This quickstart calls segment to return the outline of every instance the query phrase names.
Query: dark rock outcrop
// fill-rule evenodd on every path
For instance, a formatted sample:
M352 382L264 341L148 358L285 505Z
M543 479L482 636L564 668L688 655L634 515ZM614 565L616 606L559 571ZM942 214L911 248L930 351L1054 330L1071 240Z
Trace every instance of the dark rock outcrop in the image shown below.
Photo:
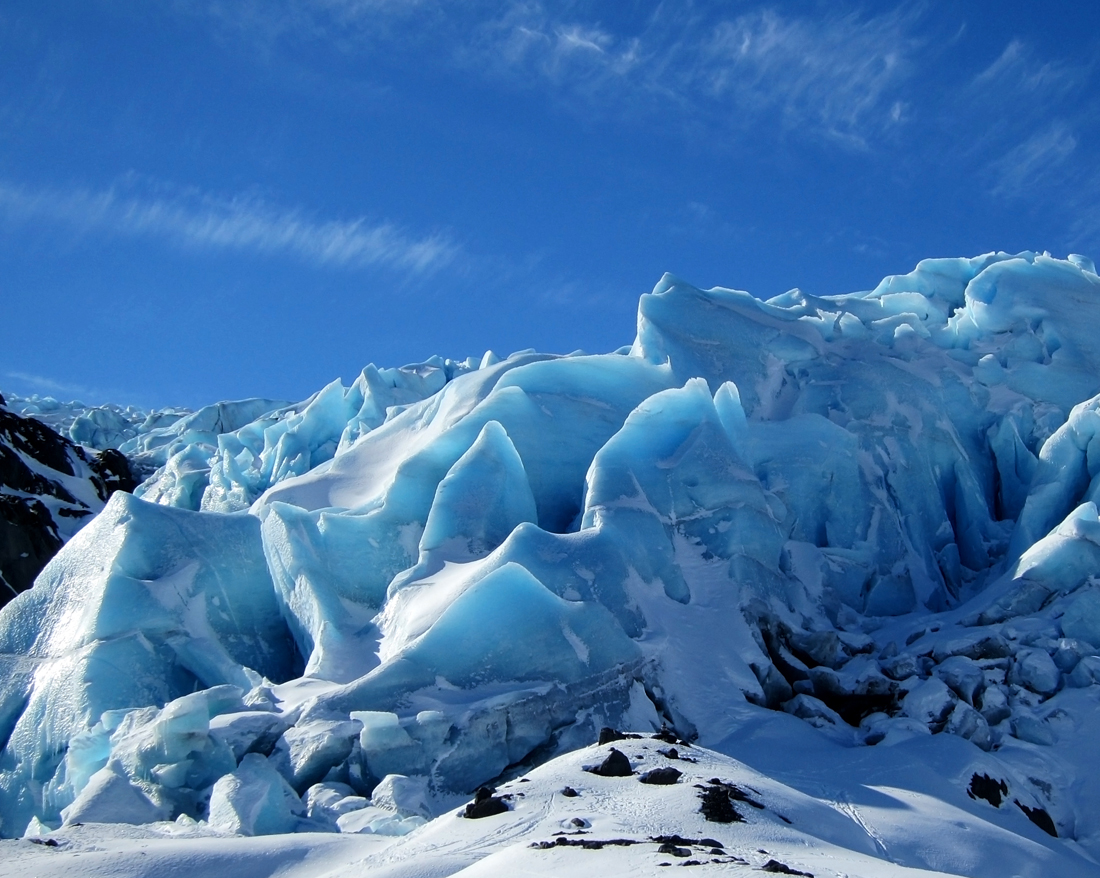
M676 769L671 767L660 767L647 771L638 778L641 783L653 785L672 785L677 783L682 773Z
M1040 807L1029 807L1016 800L1013 801L1032 823L1051 836L1057 838L1058 834L1055 824L1047 811Z
M620 751L615 748L611 748L610 753L600 765L584 769L590 773L606 777L620 777L631 776L633 772L628 758Z
M137 484L126 457L114 449L96 453L75 444L35 419L22 417L7 410L0 395L0 606L31 586L37 576L66 540L97 512L115 490L133 491Z
M510 811L507 803L501 798L493 795L493 790L487 787L482 787L477 790L474 800L466 805L463 816L469 819L479 819Z
M995 807L1000 807L1001 803L1008 792L1007 784L1003 780L995 779L984 773L982 774L974 773L969 784L967 792L971 799L983 799Z

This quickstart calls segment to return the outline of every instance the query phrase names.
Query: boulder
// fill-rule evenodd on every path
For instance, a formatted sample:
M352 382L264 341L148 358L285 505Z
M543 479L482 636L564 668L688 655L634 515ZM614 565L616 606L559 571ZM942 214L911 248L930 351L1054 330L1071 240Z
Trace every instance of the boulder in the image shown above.
M622 752L615 748L611 748L610 753L603 762L596 766L585 769L591 773L606 777L616 777L631 776L633 772L628 759Z
M903 712L908 716L931 727L941 724L948 718L957 701L957 697L941 679L934 677L920 683L909 692L902 701Z
M995 685L987 687L982 694L980 709L983 716L989 725L993 726L1011 717L1011 709L1008 695L1002 687Z
M934 673L948 685L959 697L972 706L976 703L976 699L985 687L985 676L982 668L974 660L964 656L959 655L948 658L934 669Z
M1044 720L1029 714L1020 714L1013 717L1011 725L1014 736L1020 740L1043 746L1050 746L1055 743L1056 737L1050 725Z
M1061 687L1061 673L1053 660L1045 650L1037 649L1023 649L1017 654L1010 673L1009 681L1025 687L1031 691L1043 696L1051 696Z
M948 718L944 731L969 740L981 749L988 751L992 745L992 736L987 721L980 713L967 703L959 701Z

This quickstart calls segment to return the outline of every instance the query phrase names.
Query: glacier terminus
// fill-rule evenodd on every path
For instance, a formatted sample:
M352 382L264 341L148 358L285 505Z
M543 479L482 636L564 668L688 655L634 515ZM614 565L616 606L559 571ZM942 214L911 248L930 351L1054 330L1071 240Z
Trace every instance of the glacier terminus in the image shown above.
M0 874L57 874L114 855L119 874L140 874L135 845L202 851L212 863L251 862L239 875L319 875L638 874L690 860L730 874L1100 876L1100 278L1088 257L1027 253L928 259L868 291L819 298L794 290L766 301L733 289L702 290L667 274L640 300L634 342L608 354L526 352L365 370L349 387L336 380L303 402L254 399L154 414L8 397L10 412L40 419L80 448L119 450L141 482L80 523L32 585L0 610L0 862ZM626 776L593 774L615 747L627 762ZM500 803L489 817L462 816L474 796Z

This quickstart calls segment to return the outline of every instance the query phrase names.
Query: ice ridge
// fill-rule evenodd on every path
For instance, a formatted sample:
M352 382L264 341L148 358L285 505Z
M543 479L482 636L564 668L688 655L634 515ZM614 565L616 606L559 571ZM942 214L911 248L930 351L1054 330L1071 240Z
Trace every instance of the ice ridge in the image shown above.
M668 274L640 302L634 344L611 355L521 353L382 370L369 366L349 388L336 381L298 405L263 399L220 404L129 435L121 450L155 470L133 496L120 494L54 558L32 588L0 613L0 834L19 837L33 821L205 819L245 834L319 828L307 804L345 790L350 814L403 778L430 797L470 791L510 770L592 742L601 726L672 727L679 736L726 747L762 715L791 714L847 747L880 746L946 733L1001 765L1057 830L1092 846L1100 836L1093 793L1041 780L1071 771L1051 743L1070 745L1095 726L1100 696L1100 281L1090 260L1029 253L929 260L864 292L818 298L795 290L765 301L732 289L701 290ZM376 823L382 833L412 830L425 815L398 808ZM248 817L239 804L253 796L260 806Z

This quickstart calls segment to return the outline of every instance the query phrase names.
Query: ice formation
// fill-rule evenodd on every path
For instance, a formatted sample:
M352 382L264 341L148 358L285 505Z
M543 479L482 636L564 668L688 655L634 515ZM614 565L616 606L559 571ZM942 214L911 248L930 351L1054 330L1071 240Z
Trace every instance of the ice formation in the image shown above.
M846 752L943 740L1008 778L1031 824L1100 857L1100 766L1073 751L1100 729L1100 278L1085 257L994 253L972 259L931 259L867 292L816 298L795 290L766 301L729 289L700 290L667 274L640 303L635 343L608 355L526 353L381 371L369 366L350 388L335 382L298 406L263 399L221 404L130 435L121 450L156 470L133 496L118 493L0 616L0 835L92 819L140 823L185 817L244 834L319 828L397 834L413 829L450 797L592 741L602 726L660 729L732 753L756 723L800 720Z
M135 406L124 407L113 404L90 406L78 401L62 402L50 396L42 397L35 395L28 397L5 393L7 408L21 416L30 417L44 424L76 444L100 450L118 447L142 432L166 426L188 414L186 410L167 410L147 412Z

